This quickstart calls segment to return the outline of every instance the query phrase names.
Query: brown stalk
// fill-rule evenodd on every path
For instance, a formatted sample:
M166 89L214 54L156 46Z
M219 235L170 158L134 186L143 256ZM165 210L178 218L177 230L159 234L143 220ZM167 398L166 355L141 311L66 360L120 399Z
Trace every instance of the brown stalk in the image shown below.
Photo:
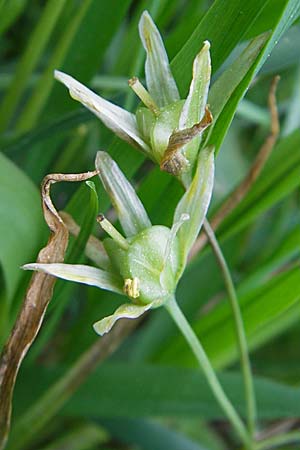
M271 83L268 99L268 104L270 112L271 126L270 133L260 149L247 175L216 212L210 220L210 225L213 230L216 231L225 218L229 215L247 194L261 173L263 168L273 149L279 135L280 127L276 99L276 90L280 76L275 76ZM193 246L189 255L189 260L192 260L206 244L208 240L205 232L201 232L198 238Z
M56 278L46 274L34 272L32 277L20 311L18 317L0 357L0 449L4 449L9 432L12 406L11 406L14 387L17 374L20 366L24 358L36 337L42 323L48 304L51 299ZM68 231L63 221L57 212L51 200L50 193L51 185L57 182L64 181L84 181L94 176L99 172L95 171L79 174L72 174L68 175L60 174L55 174L47 175L42 182L41 189L42 204L45 221L49 227L51 234L47 244L38 254L37 263L63 262L68 242Z
M287 419L275 422L268 428L264 429L261 431L256 435L256 440L259 442L277 435L286 433L287 432L293 429L297 426L299 426L299 419L297 418L289 418L291 419Z

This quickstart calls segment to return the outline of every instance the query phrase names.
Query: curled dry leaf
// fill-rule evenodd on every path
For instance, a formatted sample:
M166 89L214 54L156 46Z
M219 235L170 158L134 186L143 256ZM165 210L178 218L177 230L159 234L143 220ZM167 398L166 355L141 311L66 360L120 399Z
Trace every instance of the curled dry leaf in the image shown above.
M162 170L172 174L176 176L180 174L186 165L187 166L188 162L184 155L181 152L182 148L200 134L212 123L213 119L212 115L207 105L205 108L205 113L201 121L193 125L192 127L177 131L176 131L170 136L168 146L166 150L163 158L160 164L161 171Z
M0 360L0 449L4 448L6 443L9 431L11 414L11 405L15 381L20 366L31 345L35 339L40 328L48 305L51 299L56 279L55 277L39 272L35 272L32 276L29 286L16 322L2 353ZM98 172L94 171L80 174L55 174L47 175L43 180L41 188L42 204L45 220L51 232L47 245L40 251L37 259L37 263L63 262L68 242L68 230L53 204L50 195L50 189L52 184L62 181L83 181L95 176Z

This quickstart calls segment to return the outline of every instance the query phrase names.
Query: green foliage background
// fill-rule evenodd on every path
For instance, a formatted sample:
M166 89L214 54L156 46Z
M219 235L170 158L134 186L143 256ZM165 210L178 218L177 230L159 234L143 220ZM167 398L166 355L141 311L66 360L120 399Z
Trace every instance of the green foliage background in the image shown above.
M53 172L79 172L93 169L96 150L107 149L136 187L154 223L170 224L175 206L183 192L168 174L161 172L126 144L113 137L95 117L70 98L65 88L53 79L53 69L64 70L115 103L133 110L138 103L126 83L133 74L143 78L144 55L138 35L137 24L142 11L148 8L162 32L181 94L185 97L191 77L192 61L206 38L211 42L213 77L209 100L215 121L206 138L218 148L216 181L211 215L244 176L269 130L267 99L270 82L274 74L282 75L277 95L282 129L280 139L261 176L237 208L225 219L217 233L236 283L251 354L258 397L258 413L263 425L269 420L300 416L299 365L300 282L299 261L300 107L299 0L293 0L167 0L82 0L21 0L1 0L0 7L1 104L0 109L1 148L0 163L0 254L2 290L0 296L0 345L4 343L13 325L30 276L19 269L20 265L33 261L48 235L40 207L38 186L45 174ZM69 400L56 411L41 431L31 433L28 445L14 431L43 393L98 339L92 328L92 322L114 311L121 299L111 293L58 281L43 327L22 368L15 393L12 438L7 448L57 450L62 447L73 449L150 449L221 450L231 446L231 437L222 438L217 420L222 419L222 414L197 369L193 356L163 310L152 312L112 357L98 368ZM219 270L209 249L205 248L190 265L179 287L178 300L201 340L233 402L243 412L242 384L232 320ZM98 208L104 213L109 207L108 201L98 182L99 207L86 185L60 185L54 190L56 206L70 211L87 232L71 242L67 260L72 263L85 262L82 249L90 232L99 233L94 224ZM216 424L208 429L207 420Z

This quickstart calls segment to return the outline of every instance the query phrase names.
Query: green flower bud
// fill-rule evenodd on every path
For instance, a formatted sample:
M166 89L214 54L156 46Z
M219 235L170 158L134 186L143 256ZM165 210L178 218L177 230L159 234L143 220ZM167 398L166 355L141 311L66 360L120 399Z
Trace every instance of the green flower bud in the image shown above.
M174 293L177 282L177 278L180 268L180 252L178 239L176 237L171 241L171 230L164 226L152 226L133 237L127 239L129 246L127 250L121 249L116 241L107 238L104 242L105 248L114 266L119 272L124 280L124 292L137 304L147 304L157 300L160 304L165 301ZM133 293L131 296L129 279L135 282ZM169 256L166 253L170 242L171 246ZM163 277L160 275L164 273Z
M134 190L117 165L106 152L98 152L96 159L96 166L103 185L116 211L124 233L125 237L101 214L97 219L103 229L111 237L104 240L102 249L103 253L101 260L101 268L87 266L58 263L52 264L27 264L24 269L41 271L66 280L75 281L125 295L130 299L130 303L123 304L110 316L100 320L94 326L95 331L102 335L110 330L116 321L122 318L136 318L143 314L150 309L166 304L173 296L178 282L185 268L188 254L199 232L208 208L213 187L214 167L213 148L208 148L201 151L199 155L195 175L189 187L178 204L174 214L173 224L171 228L164 226L152 225L143 205ZM173 110L170 114L176 114Z
M160 165L161 170L168 172L177 177L187 186L191 181L200 147L202 132L212 123L212 117L207 107L207 101L211 70L209 41L205 41L203 47L195 59L193 65L193 75L188 95L185 100L180 100L179 92L174 78L172 74L168 58L160 33L148 12L142 14L139 24L140 37L146 52L145 73L147 90L135 76L128 83L144 105L138 107L135 115L104 99L96 94L68 75L58 71L55 72L55 77L67 86L72 97L80 102L97 116L109 128L118 136L140 150L148 157Z

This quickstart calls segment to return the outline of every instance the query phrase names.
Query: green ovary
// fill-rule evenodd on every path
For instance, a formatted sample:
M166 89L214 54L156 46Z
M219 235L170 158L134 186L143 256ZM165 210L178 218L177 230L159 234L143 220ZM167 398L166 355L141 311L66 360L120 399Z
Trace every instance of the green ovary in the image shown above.
M144 107L139 107L136 113L137 123L140 131L147 143L151 146L153 158L160 164L161 161L168 146L170 136L174 131L178 129L180 115L184 104L184 100L179 100L160 109L160 113L157 117L148 109Z
M179 268L179 248L177 238L173 239L172 247L166 262L165 260L166 249L171 230L163 226L154 226L146 229L134 237L127 239L129 246L128 251L120 250L115 242L110 239L105 240L105 246L108 253L115 268L118 268L120 274L124 280L138 278L139 296L134 299L134 303L147 304L156 300L163 302L173 294L176 287L176 278ZM161 280L161 273L165 265L165 270L163 278Z

